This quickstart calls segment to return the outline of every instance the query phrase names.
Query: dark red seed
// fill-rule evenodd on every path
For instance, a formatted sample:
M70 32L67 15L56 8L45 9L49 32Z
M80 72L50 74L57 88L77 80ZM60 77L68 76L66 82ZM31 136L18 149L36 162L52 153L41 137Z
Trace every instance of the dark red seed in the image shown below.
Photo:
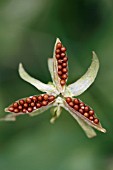
M44 100L43 102L42 100L42 106L46 106L48 103L48 102Z
M28 103L24 103L23 107L27 108L28 107Z
M44 94L43 97L44 100L48 100L49 96L46 94Z
M67 97L66 100L67 103L72 102L72 101L71 97Z
M43 99L43 97L41 96L39 96L37 97L38 101L42 101Z
M58 60L58 64L62 64L63 61L60 59Z
M84 107L85 106L82 106L81 109L83 109L85 112Z
M84 116L88 118L89 116L90 115L86 112L85 111Z
M35 103L37 101L37 97L35 96L33 96L32 99Z
M19 100L19 104L22 105L26 102L23 100Z
M48 101L50 102L54 101L55 98L52 94L50 97L49 95Z
M60 54L61 50L60 52L60 49L56 49L55 53L58 54Z
M60 60L60 55L58 53L56 56L57 61L59 58Z
M84 109L87 113L89 111L89 107L87 106L85 106Z
M76 98L72 101L77 105L79 104L79 100Z
M84 113L83 109L79 109L79 111L82 115Z
M93 118L95 117L91 116L89 118L91 121L95 119Z
M19 110L22 110L22 106L20 104L18 107Z
M65 53L61 53L61 58L64 58L65 57Z
M63 74L61 78L63 79L67 79L68 75L67 77L67 74Z
M94 123L97 124L99 123L99 119L95 118L94 119Z
M37 103L36 106L38 108L40 108L42 106L41 103Z
M70 107L73 107L74 106L73 102L70 102L68 103Z
M90 110L89 113L92 117L94 114L94 110Z
M27 111L28 109L28 112L32 112L33 108L32 110L32 107L28 107Z
M65 56L63 59L64 62L67 62L68 60L67 56L66 58Z
M58 71L58 75L61 76L62 75L62 71Z
M62 62L62 67L67 67L67 63L65 61L63 64Z
M78 105L74 105L74 108L77 112L79 110L79 106Z
M14 109L15 108L17 108L19 104L16 102L13 104Z
M60 83L62 86L65 85L66 81L62 79L61 78Z
M80 104L80 107L82 107L86 105L82 102L80 102L79 106Z
M32 99L30 98L26 98L26 102L29 103L33 102L32 101Z
M7 109L11 112L15 111L14 110L13 106L11 106Z
M22 111L24 113L26 113L27 111L24 107Z
M61 49L62 52L65 52L66 50L65 46L64 48L63 46Z
M63 68L62 71L63 73L67 73L68 72L67 68Z
M16 107L14 110L15 113L18 113L19 111Z
M63 46L62 45L59 41L59 43L57 43L56 48L59 49Z
M35 105L34 101L33 103L32 101L30 104L31 107L34 107Z
M58 70L62 70L62 65L58 65Z

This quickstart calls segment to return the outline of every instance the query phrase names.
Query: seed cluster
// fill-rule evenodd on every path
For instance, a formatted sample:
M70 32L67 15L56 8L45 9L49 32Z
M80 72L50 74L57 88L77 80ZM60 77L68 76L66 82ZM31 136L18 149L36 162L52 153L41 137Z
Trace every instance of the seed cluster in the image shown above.
M56 98L52 95L44 94L45 95L35 96L29 97L25 99L22 99L12 104L8 109L10 112L18 113L20 112L24 113L28 113L40 108L43 106L45 106L49 104L49 103L54 101L55 99Z
M68 98L67 96L66 101L70 107L71 107L75 110L82 114L83 115L91 121L96 124L100 123L99 122L99 118L98 120L94 115L94 110L90 109L90 107L86 105L84 104L86 103L81 102L79 99L75 98L73 99L69 97Z
M68 63L68 59L66 55L66 48L64 47L63 46L61 42L59 42L56 44L56 48L55 53L57 61L58 68L57 72L58 70L58 75L60 79L60 82L61 86L65 85L66 84L66 80L68 77L68 67L67 69Z

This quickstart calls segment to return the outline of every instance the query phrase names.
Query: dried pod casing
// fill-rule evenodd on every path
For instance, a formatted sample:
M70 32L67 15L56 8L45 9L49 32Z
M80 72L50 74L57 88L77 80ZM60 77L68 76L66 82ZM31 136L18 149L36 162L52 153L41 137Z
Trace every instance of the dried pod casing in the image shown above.
M55 61L53 61L54 67L53 65L54 73L54 78L56 86L56 87L61 93L64 92L66 83L68 76L67 77L68 73L68 60L66 52L66 48L64 47L63 46L60 40L57 38L54 49L54 56L53 60Z
M20 114L31 113L37 111L37 109L41 108L42 107L46 106L54 102L55 100L55 96L46 94L42 95L44 94L37 96L32 96L22 99L19 100L15 102L7 108L4 110L7 112L15 113L16 114L17 112L18 116Z
M89 125L102 132L106 132L106 130L102 128L101 124L100 124L99 120L94 112L94 110L93 110L83 102L76 98L77 99L68 97L64 100L64 105L69 109L73 116L74 118L74 114L75 115L84 121ZM82 108L84 105L85 107L82 109ZM87 109L87 113L86 111ZM81 109L78 109L79 108Z

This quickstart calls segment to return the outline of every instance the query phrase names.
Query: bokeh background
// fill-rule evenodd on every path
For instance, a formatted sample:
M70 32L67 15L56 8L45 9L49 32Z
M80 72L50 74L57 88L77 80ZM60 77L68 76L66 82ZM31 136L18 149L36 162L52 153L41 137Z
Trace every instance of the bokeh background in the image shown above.
M93 107L96 111L103 125L107 130L106 134L97 133L97 137L90 139L87 138L82 130L75 120L64 110L59 118L53 126L49 122L51 115L50 110L46 111L45 113L35 117L21 116L18 118L16 122L0 122L0 170L101 170L113 170L113 0L71 0L67 1L63 0L0 0L0 116L4 116L4 108L19 98L36 94L41 94L34 87L20 79L18 72L18 66L19 62L23 63L26 69L32 76L37 78L46 83L51 80L47 65L47 61L48 57L52 57L53 48L56 37L60 38L65 46L69 49L67 51L69 58L69 78L68 83L71 83L76 80L85 73L91 62L92 56L91 51L95 50L98 55L100 62L100 68L98 76L95 82L85 93L80 96L81 100Z

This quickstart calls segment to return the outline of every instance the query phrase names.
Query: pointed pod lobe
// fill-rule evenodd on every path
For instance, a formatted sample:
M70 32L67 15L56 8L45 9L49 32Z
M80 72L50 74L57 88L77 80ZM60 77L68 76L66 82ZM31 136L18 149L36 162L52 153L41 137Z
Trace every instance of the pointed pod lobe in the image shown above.
M6 112L10 112L18 114L21 113L21 114L24 113L22 114L33 112L40 108L48 105L54 102L55 100L55 96L46 94L42 94L44 95L34 96L32 96L22 99L19 100L10 105L9 107L5 109Z
M93 127L100 131L105 133L107 131L103 128L102 127L99 120L96 115L94 110L87 105L83 102L80 100L76 98L66 97L64 103L70 110L72 113L72 114L77 116L87 123L88 124Z
M61 93L65 90L65 86L67 81L68 75L68 58L66 53L66 49L58 38L57 38L54 48L53 63L54 67L53 65L54 75L54 81L56 85L56 87Z

